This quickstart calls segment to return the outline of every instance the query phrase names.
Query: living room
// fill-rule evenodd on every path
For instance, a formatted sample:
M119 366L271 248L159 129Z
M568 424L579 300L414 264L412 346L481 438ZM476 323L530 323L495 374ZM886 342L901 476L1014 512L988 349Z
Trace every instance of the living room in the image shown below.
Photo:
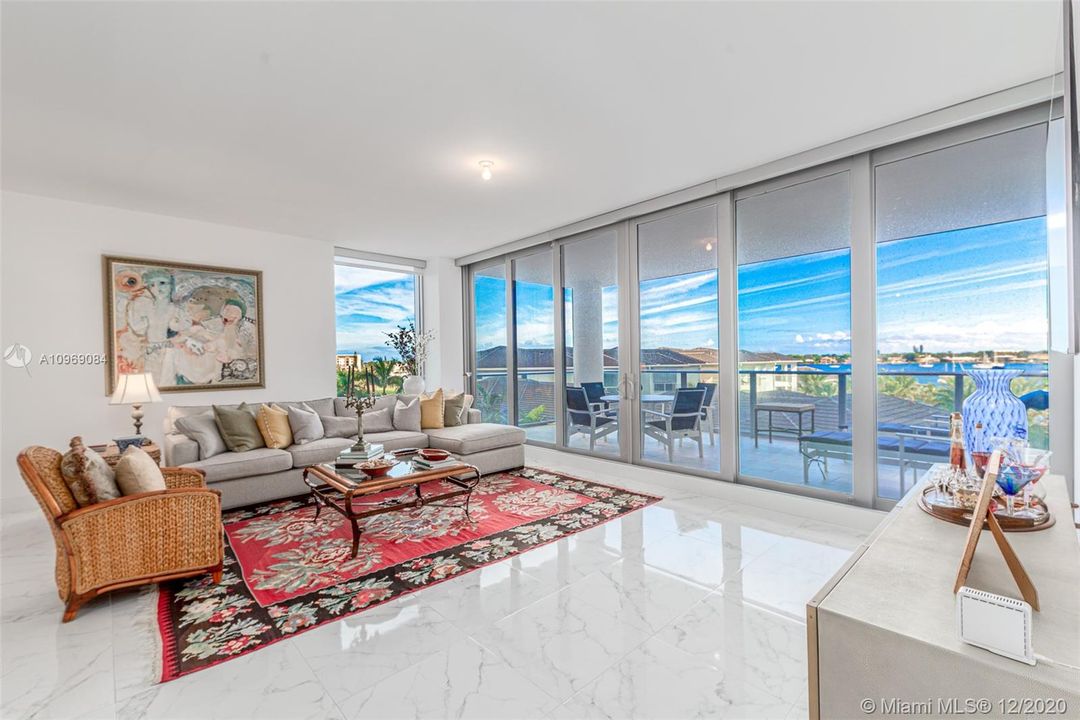
M1080 280L1075 184L1080 168L1071 1L590 3L38 2L0 1L0 348L0 717L823 718L952 714L1077 716L1080 707L1080 548L1077 531Z

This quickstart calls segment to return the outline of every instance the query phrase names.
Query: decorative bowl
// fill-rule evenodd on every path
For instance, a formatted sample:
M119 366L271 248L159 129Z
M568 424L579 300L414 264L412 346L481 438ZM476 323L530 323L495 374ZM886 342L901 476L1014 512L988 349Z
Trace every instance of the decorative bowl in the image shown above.
M381 477L388 473L399 461L391 458L379 458L358 463L353 467L371 477Z
M431 448L420 449L418 454L426 460L433 461L440 461L445 460L451 456L449 452L444 450Z

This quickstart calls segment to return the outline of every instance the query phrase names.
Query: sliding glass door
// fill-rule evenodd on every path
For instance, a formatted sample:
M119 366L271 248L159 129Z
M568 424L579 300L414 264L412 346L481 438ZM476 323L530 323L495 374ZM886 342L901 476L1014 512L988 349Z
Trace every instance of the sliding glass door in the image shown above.
M739 478L766 480L849 497L852 493L853 423L851 398L851 175L843 166L830 173L786 178L740 191L736 204L736 234L738 273L739 402Z
M633 395L637 425L637 458L645 462L717 473L720 469L719 419L717 389L720 343L718 304L718 205L714 202L686 209L682 208L636 224L637 312L637 366Z
M525 430L530 440L545 444L555 444L556 424L555 313L552 254L550 249L513 259L513 305L514 311L516 424Z
M497 263L473 269L471 293L473 354L472 363L474 406L480 410L482 421L504 424L509 420L508 408L507 341L508 332L507 319L507 290L505 262L500 259Z
M620 405L623 399L620 386L619 255L619 233L614 227L568 241L560 245L563 298L562 313L565 366L565 387L563 391L566 409L562 443L564 447L610 457L622 457L622 438L628 437L620 426Z

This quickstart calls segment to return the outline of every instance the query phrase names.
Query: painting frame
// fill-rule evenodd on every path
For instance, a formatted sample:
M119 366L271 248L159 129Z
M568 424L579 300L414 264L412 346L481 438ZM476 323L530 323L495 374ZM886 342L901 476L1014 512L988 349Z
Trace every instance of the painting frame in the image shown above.
M253 322L245 315L240 322L247 320L254 325L254 348L256 355L256 377L251 380L233 380L217 382L202 382L187 384L169 384L160 382L154 378L160 392L164 393L181 392L210 392L220 390L261 389L266 388L265 335L263 308L263 274L261 270L237 268L122 255L103 254L101 258L104 326L106 361L104 365L106 376L106 394L111 395L115 389L120 369L119 358L117 316L118 287L115 281L117 265L134 265L157 269L169 273L182 272L225 276L231 280L248 279L253 287L255 315Z

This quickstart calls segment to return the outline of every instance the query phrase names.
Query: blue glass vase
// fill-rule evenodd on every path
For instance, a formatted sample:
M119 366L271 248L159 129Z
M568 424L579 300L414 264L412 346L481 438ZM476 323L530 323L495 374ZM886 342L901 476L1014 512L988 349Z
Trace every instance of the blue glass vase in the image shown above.
M975 382L975 391L965 399L962 405L964 441L968 453L989 453L994 451L992 439L1016 437L1021 431L1026 438L1027 422L1027 411L1022 401L1012 393L1010 386L1013 379L1022 375L1024 371L1017 369L970 369L965 372Z

